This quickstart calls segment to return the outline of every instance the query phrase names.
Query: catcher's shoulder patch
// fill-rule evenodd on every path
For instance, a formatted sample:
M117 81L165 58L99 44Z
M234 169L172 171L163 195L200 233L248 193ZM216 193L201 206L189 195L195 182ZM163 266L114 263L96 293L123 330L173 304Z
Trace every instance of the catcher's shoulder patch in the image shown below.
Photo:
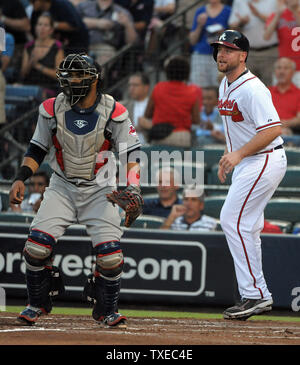
M48 118L53 118L55 113L54 114L54 109L55 97L47 99L40 104L39 108L39 112L43 117Z
M111 116L111 119L115 122L121 123L125 121L128 117L129 115L127 110L121 103L117 102L116 101L114 110Z

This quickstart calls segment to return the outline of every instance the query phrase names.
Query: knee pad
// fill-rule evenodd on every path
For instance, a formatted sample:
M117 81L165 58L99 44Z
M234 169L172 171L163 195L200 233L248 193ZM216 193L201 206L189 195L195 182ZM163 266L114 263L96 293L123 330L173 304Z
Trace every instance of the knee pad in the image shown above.
M119 241L113 241L109 242L106 242L96 246L96 270L100 275L109 280L115 280L121 277L122 272L124 263L123 256Z
M46 265L51 265L51 261L53 254L53 248L56 242L54 238L45 232L40 231L33 229L30 233L27 240L23 251L24 255L25 262L28 269L34 271L42 270Z

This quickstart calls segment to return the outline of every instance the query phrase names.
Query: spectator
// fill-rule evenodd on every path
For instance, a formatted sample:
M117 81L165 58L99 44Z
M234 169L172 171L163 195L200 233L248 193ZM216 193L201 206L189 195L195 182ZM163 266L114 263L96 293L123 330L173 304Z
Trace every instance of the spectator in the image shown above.
M185 188L183 195L183 204L179 205L177 204L173 205L171 212L162 225L161 229L181 230L200 231L204 232L207 231L212 231L216 230L217 226L217 220L214 218L203 214L204 206L204 195L202 190L194 186Z
M6 122L5 103L5 94L6 84L5 71L6 71L14 52L14 40L13 36L9 33L5 33L5 51L2 43L1 45L2 49L0 49L0 126ZM0 152L4 154L4 150L8 150L8 144L5 140L3 144L0 148Z
M144 117L139 119L139 127L148 130L151 143L174 146L191 147L191 124L200 124L199 105L199 94L195 87L187 85L187 81L189 77L190 68L188 60L182 56L173 56L165 62L165 69L167 80L157 83L154 88L148 102Z
M16 74L20 68L21 59L24 46L27 40L27 36L30 32L30 21L26 13L23 5L20 0L0 0L0 24L5 28L6 32L11 34L14 38L15 46L14 56L12 59L12 66L15 70Z
M115 55L116 51L121 48L126 44L135 43L137 36L131 14L125 9L120 6L115 4L113 0L96 0L94 1L86 1L78 5L77 9L85 24L89 30L90 44L89 50L96 56L96 59L99 64L103 64Z
M157 51L157 36L160 32L161 40L163 42L162 46L168 47L170 39L173 39L176 31L176 27L172 24L169 24L166 28L162 29L162 26L165 20L166 20L175 13L176 9L176 0L154 0L154 7L153 16L150 23L148 27L149 41L148 40L147 52L149 56Z
M82 20L77 10L69 0L30 0L33 4L33 10L31 18L31 30L33 34L36 28L37 19L44 12L49 12L54 20L54 38L60 41L63 45L64 50L66 54L73 53L88 52L89 38L88 30Z
M124 8L128 9L132 15L134 20L135 28L139 36L141 42L143 43L145 39L146 33L152 17L154 4L154 0L115 0L115 2Z
M192 125L192 129L194 133L194 144L199 146L207 144L220 143L225 143L225 137L224 132L223 123L218 110L218 88L214 87L208 87L202 89L202 100L203 106L200 115L201 122L201 126Z
M280 227L274 224L273 224L266 220L264 220L264 226L262 231L260 232L263 233L268 233L277 234L281 234L283 233Z
M283 135L300 134L300 90L294 85L292 81L296 66L295 62L287 58L284 57L277 60L275 64L275 75L278 83L274 86L269 87L272 97L273 102L282 123L282 131Z
M130 64L125 62L125 68L130 69L130 73L137 71L144 71L145 49L145 39L148 28L153 14L154 0L115 0L116 3L130 11L132 15L134 21L135 29L138 35L138 40L137 42L126 57L131 60Z
M29 185L29 193L27 197L23 201L20 205L10 204L10 207L13 212L24 212L37 213L38 210L43 199L43 195L47 186L49 185L49 178L47 174L43 171L37 172L31 177Z
M218 71L212 56L212 48L209 44L216 39L224 30L228 28L228 21L231 9L228 5L223 5L221 0L208 0L208 4L196 10L192 27L189 37L190 43L192 47L191 68L191 82L203 87L212 86L218 86Z
M278 4L277 11L271 14L266 23L266 27L264 35L264 39L269 40L275 31L277 32L279 43L278 49L279 53L279 57L286 57L291 59L295 61L296 65L296 71L294 75L293 81L296 86L300 88L300 61L298 41L298 32L295 32L297 26L300 27L300 17L299 0L278 0Z
M159 169L157 176L157 190L159 197L152 199L145 199L144 201L143 214L164 217L168 217L174 204L178 205L182 203L177 194L179 187L179 177L177 171L173 168L168 168L164 167Z
M128 84L128 89L129 99L120 102L127 108L130 117L138 133L141 144L145 144L145 138L142 130L139 131L139 119L144 116L144 113L149 99L150 81L149 76L145 73L139 72L130 76Z
M278 41L277 34L274 32L269 40L265 40L264 37L265 23L267 19L277 8L277 0L234 0L231 13L229 20L229 25L230 29L236 29L242 32L248 39L251 46L249 55L247 61L248 68L256 75L267 85L272 85L272 72L274 63L278 57Z
M62 44L58 41L53 39L54 25L53 19L49 13L43 13L38 19L35 32L36 36L36 39L26 44L24 49L22 62L21 75L24 83L34 85L41 86L44 92L43 99L55 96L57 93L58 85L56 75L56 69L64 58L64 53L62 48Z
M6 85L5 78L4 78L2 70L0 68L0 127L1 129L2 124L6 122L5 107L5 87ZM3 52L5 48L5 43L4 45L1 41L0 48L0 59L2 59L2 52ZM0 148L1 156L3 152L1 146Z
M15 41L13 35L7 32L5 32L5 44L6 48L5 51L2 52L1 56L1 60L0 62L1 66L1 70L4 74L5 76L7 69L10 65L11 60L14 54L15 45Z

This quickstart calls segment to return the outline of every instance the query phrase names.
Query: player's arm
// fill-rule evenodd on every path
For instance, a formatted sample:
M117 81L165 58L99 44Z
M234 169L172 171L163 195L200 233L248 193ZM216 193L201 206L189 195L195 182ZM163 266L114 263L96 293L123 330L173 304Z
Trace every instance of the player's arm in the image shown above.
M34 134L30 142L22 164L15 178L10 191L10 204L21 204L24 198L25 187L24 182L28 179L35 173L42 162L52 144L52 135L50 129L50 119L53 115L49 114L46 110L50 111L49 105L53 105L54 99L55 98L44 101L40 106L39 111L39 116Z
M44 158L47 153L42 149L34 144L30 143L22 164L16 176L10 191L10 204L21 204L24 198L25 186L24 182L34 174L38 169Z
M231 172L234 167L244 158L255 154L262 150L266 147L277 137L281 135L281 126L277 125L278 126L271 127L258 132L251 140L238 150L227 154L222 157L220 161L219 166L227 173Z

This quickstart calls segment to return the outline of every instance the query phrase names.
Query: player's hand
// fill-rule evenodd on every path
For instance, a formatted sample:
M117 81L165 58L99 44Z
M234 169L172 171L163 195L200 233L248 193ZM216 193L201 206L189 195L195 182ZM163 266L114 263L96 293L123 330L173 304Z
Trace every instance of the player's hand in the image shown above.
M219 163L219 167L221 167L224 171L226 174L230 173L233 169L242 159L242 157L238 150L233 152L229 153L228 153L222 157Z
M11 204L21 204L24 198L25 188L24 182L20 180L18 180L14 182L11 188L9 195L9 199Z
M225 182L226 178L226 173L224 169L224 168L219 165L218 172L218 177L221 183L223 184Z

